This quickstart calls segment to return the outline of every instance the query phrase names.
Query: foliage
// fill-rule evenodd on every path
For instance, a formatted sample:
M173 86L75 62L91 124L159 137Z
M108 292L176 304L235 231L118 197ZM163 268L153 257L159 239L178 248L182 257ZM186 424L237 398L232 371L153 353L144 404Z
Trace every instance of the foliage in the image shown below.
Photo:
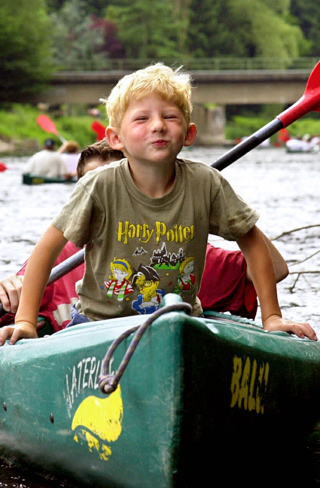
M250 117L237 115L233 117L231 122L227 125L226 130L226 138L229 140L241 139L241 138L250 136L253 133L265 125L270 121L260 117Z
M116 36L116 26L90 15L86 15L86 3L81 0L68 0L59 11L51 14L51 21L55 27L53 39L55 63L59 69L70 70L77 70L82 69L86 70L103 69L108 66L108 59L110 49L112 54L121 52L121 45L115 43L114 37ZM113 30L111 37L113 41L108 38L108 31Z
M29 105L13 104L10 110L0 110L0 134L2 138L19 140L30 139L37 139L41 147L46 137L51 137L60 145L59 139L55 136L46 132L38 126L36 120L40 113L38 109ZM93 119L88 116L81 116L73 117L69 116L63 117L59 117L49 114L50 118L54 121L58 131L65 139L77 141L81 148L94 142L96 138L96 134L92 131L91 126Z
M1 73L0 84L0 102L21 100L23 97L39 91L49 78L52 68L50 61L51 57L50 40L51 30L44 0L21 0L18 7L12 0L2 0L0 6L0 69Z
M306 54L319 57L320 53L320 3L313 0L292 0L291 11L292 15L303 32L306 38L309 42L309 48Z
M56 125L59 132L68 140L76 140L82 148L89 144L93 143L96 139L96 135L91 128L91 125L93 121L92 117L87 116L75 117L69 116L58 118L52 120L56 120Z
M85 11L85 15L91 15L93 14L98 16L102 16L104 10L109 2L108 0L86 0L84 5ZM47 0L48 8L52 11L58 11L69 1L67 0Z
M279 59L279 67L286 67L291 58L309 54L317 57L320 46L320 3L313 0L205 0L163 0L157 3L146 0L21 0L18 7L8 0L1 0L0 5L0 103L27 100L31 93L39 92L49 79L52 69L74 70L109 69L111 59L124 58L161 60L168 62L201 58L227 57Z
M225 134L227 140L234 140L249 136L271 121L272 118L265 117L234 116L227 124ZM291 136L302 136L306 134L315 135L320 135L319 122L319 118L318 113L314 119L312 114L309 114L304 117L296 121L287 128ZM277 138L277 133L271 139L274 143Z
M309 116L310 117L305 117L298 120L291 125L288 129L290 134L294 136L302 136L306 134L315 135L320 135L319 122L319 114L318 114L316 119L313 118Z
M119 37L124 47L127 57L144 59L147 58L167 58L178 57L182 54L179 50L178 36L178 32L182 25L182 21L176 18L175 11L172 0L163 0L160 2L152 2L145 0L127 0L124 5L116 5L116 1L106 9L107 19L117 23L119 30Z
M298 57L304 41L303 35L299 27L291 22L289 15L289 1L285 0L275 3L270 0L266 2L262 0L217 0L213 6L211 0L192 0L191 7L191 18L189 50L194 55L202 57L224 56L229 55L236 56L275 58L281 59L285 62L292 57Z
M152 2L145 0L76 0L75 4L82 3L83 20L93 14L102 20L105 16L117 24L119 31L119 39L123 42L124 50L116 50L119 57L132 57L141 59L146 57L169 58L182 56L201 57L227 56L238 57L264 57L281 59L284 67L289 58L308 55L318 56L320 42L320 4L311 0L236 0L164 0L160 2ZM57 13L64 9L71 0L47 0L50 10ZM113 44L119 42L117 33L114 27L109 30L109 42ZM101 42L99 52L105 51L110 52L106 47L106 42Z
M102 52L107 53L110 58L120 58L125 57L125 52L121 43L118 37L118 27L115 23L111 22L106 19L102 19L94 15L93 14L91 18L92 22L90 28L91 30L95 31L97 30L102 33L102 40L101 44L97 48L97 52Z

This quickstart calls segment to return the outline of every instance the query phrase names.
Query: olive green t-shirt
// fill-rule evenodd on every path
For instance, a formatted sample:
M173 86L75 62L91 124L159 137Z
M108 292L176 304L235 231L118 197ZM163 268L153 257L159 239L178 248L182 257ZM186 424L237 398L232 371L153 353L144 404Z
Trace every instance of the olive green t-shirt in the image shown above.
M234 191L218 171L204 164L178 159L175 166L175 182L170 192L161 198L150 198L138 190L132 179L127 158L90 172L79 181L69 201L54 220L53 225L62 231L65 237L79 247L85 246L85 275L77 285L78 298L77 310L93 321L112 317L151 313L158 308L163 296L168 293L180 294L183 300L194 306L199 289L204 266L208 233L218 235L228 240L237 240L248 232L256 223L258 216Z

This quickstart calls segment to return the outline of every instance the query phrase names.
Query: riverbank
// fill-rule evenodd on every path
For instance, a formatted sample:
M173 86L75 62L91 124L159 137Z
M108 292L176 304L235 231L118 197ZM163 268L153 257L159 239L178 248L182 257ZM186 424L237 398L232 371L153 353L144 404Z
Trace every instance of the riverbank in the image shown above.
M45 111L45 108L31 106L26 104L13 104L7 109L0 106L0 157L9 156L29 156L41 149L44 141L47 137L53 138L58 146L62 143L57 136L42 129L37 123L37 116L46 113L54 123L58 132L64 139L76 141L81 149L97 140L97 134L91 127L94 121L106 126L107 122L102 108L95 111L96 117L88 114L87 107L81 106L73 107L72 114L67 113L66 109L61 108L55 111ZM225 134L225 146L233 145L237 140L250 135L268 123L270 119L260 117L238 116L233 117L226 125ZM309 134L319 135L319 119L311 116L297 121L289 127L290 136ZM272 142L276 141L276 136Z
M54 111L44 112L37 107L24 104L14 104L9 108L0 108L0 156L28 156L39 150L42 146L45 139L49 137L55 140L58 146L62 143L57 135L44 131L37 123L37 117L42 114L46 113L54 123L59 134L66 140L75 140L81 148L96 141L97 135L91 127L92 123L97 119L87 114L85 108L78 107L71 116L63 111L55 112ZM106 122L101 116L101 123L106 126Z

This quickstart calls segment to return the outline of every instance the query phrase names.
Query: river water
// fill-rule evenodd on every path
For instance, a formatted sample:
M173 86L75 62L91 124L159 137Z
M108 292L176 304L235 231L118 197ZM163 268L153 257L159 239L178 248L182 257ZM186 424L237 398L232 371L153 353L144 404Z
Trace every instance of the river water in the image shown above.
M308 322L314 327L320 340L320 200L319 195L320 173L320 154L287 154L283 148L255 149L224 170L223 174L239 194L260 213L259 227L273 241L288 263L291 274L278 287L279 300L284 317ZM0 174L0 279L16 272L30 254L35 244L57 212L68 198L74 188L73 184L59 184L32 186L22 185L21 176L27 158L1 158L9 169ZM19 488L52 488L58 486L56 481L35 478L32 472L24 471L8 464L0 462L0 487ZM184 150L181 156L189 159L211 163L226 150L222 148L195 148ZM212 236L211 241L214 245L236 250L234 243L227 242ZM66 486L61 481L60 486Z

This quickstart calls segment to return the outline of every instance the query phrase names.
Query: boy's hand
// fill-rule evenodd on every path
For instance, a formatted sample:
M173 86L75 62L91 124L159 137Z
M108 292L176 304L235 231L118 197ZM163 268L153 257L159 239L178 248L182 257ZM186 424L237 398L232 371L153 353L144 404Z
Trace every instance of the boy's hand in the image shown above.
M315 332L311 326L307 323L301 323L289 320L284 319L280 316L276 315L271 315L264 321L263 325L265 330L270 331L282 331L292 333L296 335L301 338L308 338L311 340L317 341L317 337Z
M19 303L21 292L23 276L13 275L9 277L0 281L0 300L2 304L5 311L13 313L16 313Z
M22 321L15 325L2 327L0 330L0 347L4 344L6 340L10 338L10 344L15 344L19 339L24 338L28 339L29 338L37 338L37 332L36 327L32 324L28 322L22 322Z

